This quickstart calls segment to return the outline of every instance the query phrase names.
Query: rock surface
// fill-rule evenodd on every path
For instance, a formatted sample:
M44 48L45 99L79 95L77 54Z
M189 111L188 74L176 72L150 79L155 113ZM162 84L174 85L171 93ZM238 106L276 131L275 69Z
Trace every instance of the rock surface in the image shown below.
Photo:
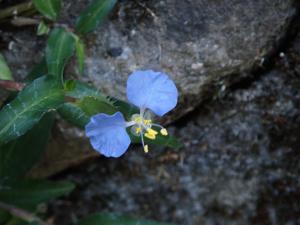
M105 93L125 99L125 84L129 73L136 69L153 69L166 71L175 81L180 89L180 104L172 118L178 117L191 110L204 99L213 95L223 87L245 76L245 72L250 70L255 66L262 65L265 58L273 52L280 39L285 35L291 20L295 15L297 9L293 4L294 0L263 0L259 1L247 0L184 0L157 0L139 1L123 0L118 3L109 20L99 29L88 36L88 43L85 76ZM33 30L24 28L11 32L0 32L2 50L15 75L18 79L25 77L31 66L39 61L42 55L44 39L36 37ZM75 4L71 1L65 1L61 21L64 23L73 24L77 15L87 4L88 0L80 0Z
M167 72L175 81L180 91L180 103L175 115L180 116L191 110L204 99L214 94L232 82L238 80L254 67L262 65L265 59L275 49L278 42L286 33L290 21L295 14L295 8L292 0L264 0L260 1L246 0L196 0L128 1L124 0L119 3L110 21L103 26L89 38L86 74L95 85L109 94L125 98L125 84L129 73L137 69L146 69L150 68Z

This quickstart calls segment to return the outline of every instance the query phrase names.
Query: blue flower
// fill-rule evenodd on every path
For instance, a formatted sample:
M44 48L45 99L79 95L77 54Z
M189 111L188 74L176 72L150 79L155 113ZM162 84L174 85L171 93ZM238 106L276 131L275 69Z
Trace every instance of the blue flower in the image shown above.
M151 70L147 70L145 71L134 71L129 77L127 83L127 97L130 102L140 108L140 114L133 114L130 121L126 121L121 113L117 112L112 115L108 115L102 113L92 116L85 128L86 132L86 136L90 138L91 144L95 150L107 157L119 157L126 152L130 144L130 138L126 130L127 127L131 127L131 133L140 137L145 152L148 153L148 145L144 145L144 137L150 139L154 140L158 134L157 130L153 129L153 127L159 128L162 135L168 135L167 130L160 125L152 122L150 111L159 116L163 116L177 105L178 91L173 81L165 74L161 72L155 72Z

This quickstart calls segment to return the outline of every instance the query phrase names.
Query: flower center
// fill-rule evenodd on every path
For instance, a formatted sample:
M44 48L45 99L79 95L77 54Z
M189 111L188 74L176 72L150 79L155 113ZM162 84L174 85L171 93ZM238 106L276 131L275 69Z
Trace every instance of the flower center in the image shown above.
M155 140L157 135L158 135L158 131L152 128L156 127L160 129L160 133L165 136L169 134L168 133L166 129L160 125L158 124L153 123L151 119L151 115L148 113L143 112L145 111L141 111L141 113L132 115L131 120L128 124L131 126L131 131L133 135L140 136L143 145L144 151L146 154L149 150L148 149L148 145L144 145L144 136L149 139L151 140Z

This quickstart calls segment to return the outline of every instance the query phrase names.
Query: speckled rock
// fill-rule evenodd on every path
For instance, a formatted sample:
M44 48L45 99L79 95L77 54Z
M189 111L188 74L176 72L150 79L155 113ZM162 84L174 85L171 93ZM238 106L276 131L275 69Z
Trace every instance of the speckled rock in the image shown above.
M172 118L178 117L191 110L204 99L213 95L222 88L246 75L246 72L256 66L262 65L264 61L273 51L281 38L285 36L289 24L296 12L296 8L293 4L294 0L263 0L259 1L247 0L184 0L157 0L139 1L123 0L118 3L109 20L104 23L102 27L88 36L87 54L85 76L104 92L111 95L125 98L125 84L129 73L136 69L149 69L162 70L168 73L176 82L180 91L180 104ZM33 34L34 30L24 28L17 31L0 33L2 50L13 70L14 74L17 78L24 77L31 67L41 59L44 39L38 38ZM88 4L88 0L81 0L74 4L70 1L65 1L62 14L61 23L73 24L79 12Z
M125 0L120 2L110 20L89 38L86 65L86 74L94 84L107 93L125 98L125 84L129 73L134 70L150 68L167 72L176 82L180 91L180 103L175 115L180 116L191 110L205 98L215 94L220 89L225 87L233 80L238 80L254 67L262 65L264 61L274 50L279 41L285 34L290 21L296 13L292 0L264 0L260 1L244 0L218 0L214 1L206 0L167 0L157 1L151 0L142 2Z

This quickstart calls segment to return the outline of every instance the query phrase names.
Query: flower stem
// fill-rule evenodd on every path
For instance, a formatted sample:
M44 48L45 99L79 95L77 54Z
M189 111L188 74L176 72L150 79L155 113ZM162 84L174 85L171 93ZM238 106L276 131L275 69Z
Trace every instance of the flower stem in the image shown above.
M4 80L0 79L0 88L2 88L8 90L20 91L25 87L25 83L22 83L9 80Z

